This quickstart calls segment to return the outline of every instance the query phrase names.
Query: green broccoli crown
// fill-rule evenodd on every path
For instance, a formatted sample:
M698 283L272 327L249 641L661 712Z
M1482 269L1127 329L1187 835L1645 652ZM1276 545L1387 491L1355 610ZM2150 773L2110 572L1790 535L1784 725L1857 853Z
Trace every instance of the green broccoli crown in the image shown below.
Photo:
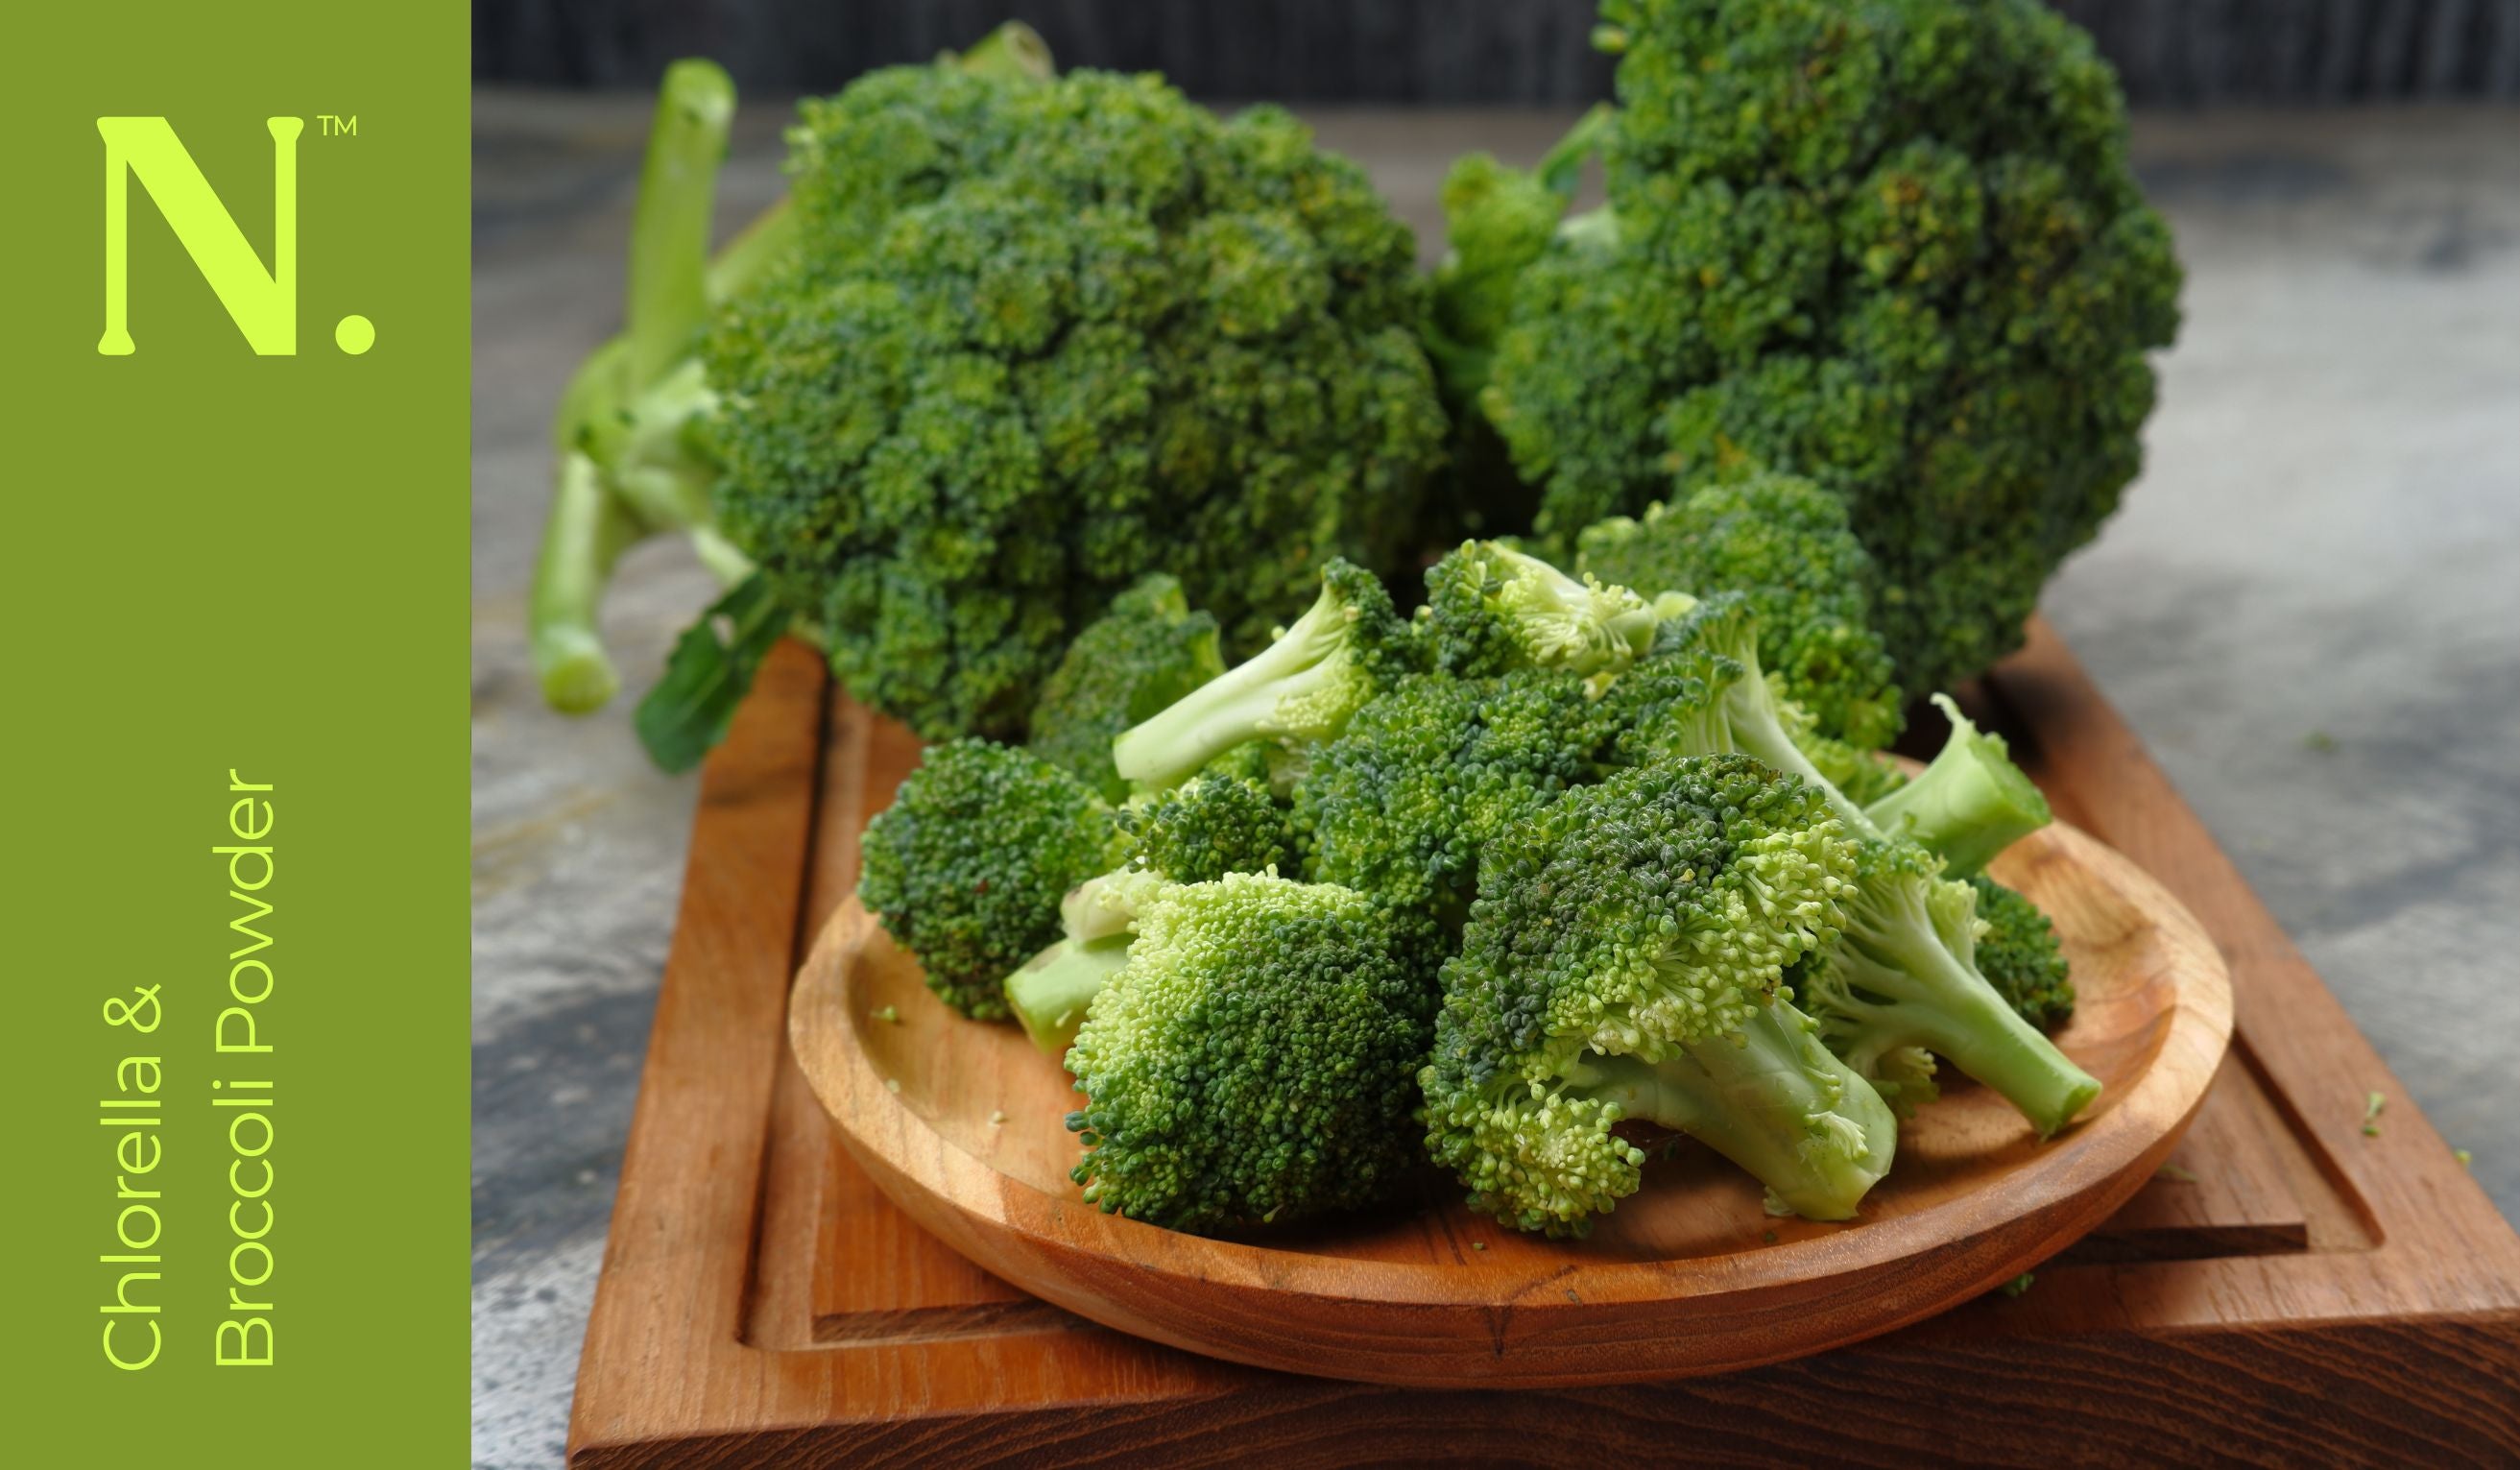
M1901 703L1889 658L1871 624L1872 561L1849 528L1844 502L1798 478L1762 472L1733 482L1704 486L1676 506L1656 501L1638 519L1615 517L1585 528L1578 537L1579 570L1646 594L1674 591L1699 596L1730 589L1743 593L1759 620L1759 650L1763 666L1815 720L1819 734L1870 750L1887 745L1901 729Z
M718 315L706 346L710 378L725 399L715 432L727 471L716 491L721 524L793 609L827 632L835 672L860 697L930 735L1014 730L1074 630L1143 572L1169 570L1238 649L1254 647L1334 555L1396 568L1447 430L1416 330L1423 302L1410 237L1353 165L1321 153L1291 116L1264 107L1223 121L1152 78L1091 73L1012 81L921 67L882 71L801 111L788 147L800 244L769 278Z
M891 805L870 822L862 842L861 900L899 943L920 960L929 988L953 1009L979 1020L1006 1016L1002 986L1005 976L1060 935L1060 902L1071 887L1118 862L1127 849L1111 807L1074 778L1028 752L971 738L933 748L901 786Z
M1218 773L1212 768L1122 813L1122 823L1133 839L1130 863L1182 883L1210 882L1232 873L1258 873L1279 866L1293 869L1294 855L1288 810L1275 799L1264 780Z
M1125 964L1093 1000L1066 1061L1087 1103L1067 1120L1086 1147L1074 1172L1087 1200L1104 1210L1176 1229L1212 1232L1361 1206L1390 1195L1409 1175L1417 1156L1408 1125L1427 1038L1428 999L1389 955L1390 938L1378 907L1345 889L1247 874L1167 889L1142 909Z
M1028 748L1100 790L1107 801L1122 802L1130 792L1112 764L1111 742L1127 728L1153 715L1223 671L1218 625L1210 616L1191 610L1177 577L1154 572L1115 596L1107 613L1079 633L1044 685L1030 714Z
M1650 649L1658 615L1635 591L1589 576L1578 579L1547 562L1495 541L1469 541L1448 554L1424 573L1426 603L1417 619L1436 670L1462 677L1496 675L1526 667L1568 669L1579 674L1617 673Z
M1120 736L1111 749L1117 772L1141 791L1157 791L1176 784L1206 763L1251 741L1266 740L1287 750L1299 750L1334 738L1361 706L1422 660L1421 646L1377 578L1355 564L1335 558L1319 573L1320 591L1312 607L1263 650Z
M1782 972L1809 950L1834 942L1853 856L1818 793L1744 757L1727 754L1634 768L1575 790L1487 849L1460 954L1446 966L1433 1058L1422 1076L1429 1152L1469 1185L1473 1207L1527 1229L1573 1230L1638 1187L1642 1153L1610 1132L1631 1102L1667 1093L1655 1114L1718 1143L1741 1118L1720 1116L1771 1087L1793 1089L1790 1156L1814 1139L1841 1160L1868 1156L1880 1131L1833 1113L1848 1090L1798 1020L1776 1012ZM1691 1086L1751 1054L1751 1032L1799 1060L1758 1070L1772 1081ZM1772 1188L1798 1166L1766 1159ZM1627 1075L1630 1062L1655 1072L1649 1080Z
M2100 1084L2057 1050L1998 992L1977 967L1978 893L1967 883L1943 877L1941 860L1912 842L1866 843L1859 851L1854 885L1845 899L1842 936L1804 969L1796 997L1821 1022L1829 1045L1861 1075L1878 1076L1889 1053L1906 1048L1927 1049L2011 1101L2045 1136L2065 1125L2099 1093Z
M1295 796L1293 822L1305 851L1307 876L1362 891L1396 906L1444 914L1458 924L1475 885L1479 853L1489 841L1530 819L1567 789L1597 778L1611 731L1612 707L1590 697L1583 677L1561 670L1527 669L1495 678L1467 679L1431 674L1409 674L1362 708L1339 738L1321 748Z
M2017 1015L2041 1031L2053 1031L2071 1018L2077 996L2052 923L2027 896L1980 873L1965 880L1975 892L1980 931L1975 940L1974 958L1977 969Z
M2172 340L2180 276L2165 225L2142 202L2127 161L2124 109L2113 77L2083 32L2034 0L1783 0L1749 11L1705 0L1606 0L1601 15L1620 42L1619 112L1604 144L1612 229L1554 245L1524 273L1481 400L1525 475L1544 484L1538 529L1558 546L1602 516L1635 512L1676 482L1684 490L1758 468L1803 475L1843 500L1879 572L1876 624L1909 687L1948 686L2012 648L2041 584L2064 554L2090 539L2138 467L2138 432L2155 397L2146 352Z

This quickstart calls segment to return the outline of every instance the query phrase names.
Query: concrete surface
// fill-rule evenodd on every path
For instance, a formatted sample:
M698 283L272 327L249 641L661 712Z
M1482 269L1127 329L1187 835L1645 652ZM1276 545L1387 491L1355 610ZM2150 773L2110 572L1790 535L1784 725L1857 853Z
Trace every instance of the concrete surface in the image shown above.
M2519 1209L2520 957L2520 113L2460 112L2145 119L2137 130L2145 178L2175 225L2188 275L2186 330L2167 361L2145 477L2115 523L2052 585L2047 609L2290 931L2506 1213ZM474 1455L480 1466L555 1465L684 857L694 784L647 768L626 714L708 583L685 551L651 545L629 559L608 612L608 631L631 687L604 717L568 721L542 709L525 660L521 615L549 469L544 426L576 357L613 329L645 101L487 93L476 107L474 271ZM1444 163L1470 146L1533 158L1566 119L1530 114L1319 114L1324 140L1361 159L1430 244ZM741 221L775 194L777 108L745 112L719 212Z

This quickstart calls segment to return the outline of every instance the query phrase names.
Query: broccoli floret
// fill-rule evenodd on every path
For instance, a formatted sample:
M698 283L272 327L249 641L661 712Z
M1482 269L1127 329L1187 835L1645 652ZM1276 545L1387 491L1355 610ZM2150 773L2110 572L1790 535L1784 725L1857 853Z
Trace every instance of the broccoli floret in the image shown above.
M1830 1045L1860 1073L1877 1076L1886 1056L1912 1048L1927 1049L2011 1101L2045 1137L2062 1127L2098 1094L2101 1084L2068 1059L2016 1012L1976 967L1977 894L1967 883L1942 878L1940 861L1916 845L1905 841L1860 845L1854 885L1844 897L1844 929L1834 943L1822 946L1796 989L1799 1002L1820 1021Z
M1496 340L1509 323L1517 278L1544 252L1563 221L1575 194L1584 162L1595 153L1614 115L1606 105L1597 106L1530 171L1508 167L1485 152L1463 156L1449 170L1440 195L1447 227L1448 253L1433 272L1424 336L1450 406L1458 413L1472 403L1485 384Z
M1945 745L1922 774L1867 805L1867 814L1884 833L1913 841L1944 860L1946 877L1962 878L1977 872L2012 842L2048 824L2053 815L2044 796L2011 759L2002 737L1981 731L1946 694L1932 697L1951 724Z
M1119 803L1130 794L1112 763L1111 745L1120 732L1163 710L1224 670L1215 620L1189 607L1177 577L1152 573L1112 600L1108 613L1080 632L1043 687L1030 714L1028 747L1101 791L1107 801Z
M1892 1162L1896 1120L1873 1088L1822 1046L1812 1024L1779 995L1783 970L1833 940L1852 866L1850 847L1818 792L1736 754L1677 759L1623 771L1570 794L1487 849L1461 954L1447 965L1432 1064L1422 1073L1429 1152L1469 1185L1471 1207L1521 1228L1574 1234L1640 1186L1643 1152L1611 1131L1623 1118L1642 1118L1694 1135L1759 1177L1782 1206L1815 1218L1846 1218Z
M1645 600L1628 587L1607 585L1593 577L1575 578L1549 563L1494 541L1469 541L1448 554L1424 573L1426 602L1416 620L1435 670L1460 677L1493 676L1520 668L1561 668L1581 674L1615 674L1650 650L1658 616Z
M953 1009L978 1020L1009 1015L1001 985L1009 972L1061 934L1060 901L1076 884L1118 863L1128 847L1111 807L1082 783L1031 753L972 738L932 748L900 788L891 805L869 824L862 842L861 900L897 942L921 962L928 987Z
M1446 424L1417 331L1424 298L1410 236L1355 166L1317 151L1302 123L1268 106L1222 120L1155 79L1086 71L1020 84L919 67L880 71L801 110L788 146L803 247L711 325L707 369L724 401L713 430L727 466L715 499L721 524L794 609L828 634L834 671L856 696L928 735L1012 732L1077 627L1139 574L1166 570L1223 626L1229 656L1256 648L1336 555L1394 572L1410 559L1423 484L1442 457Z
M1428 1034L1428 998L1393 959L1381 909L1342 888L1241 873L1212 883L1167 886L1143 905L1125 962L1095 999L1067 1059L1086 1103L1067 1120L1086 1149L1072 1175L1100 1209L1177 1229L1210 1232L1289 1220L1373 1203L1409 1179L1417 1155L1408 1126Z
M1976 893L1976 912L1983 928L1976 941L1974 958L1977 969L2017 1015L2039 1030L2052 1032L2070 1019L2077 1001L2068 967L2050 920L2025 896L1978 872L1965 880Z
M1319 594L1310 611L1260 652L1117 738L1112 753L1118 773L1140 791L1162 791L1238 746L1261 739L1294 751L1335 737L1359 707L1405 671L1419 657L1417 640L1378 580L1356 564L1335 559L1321 571Z
M1685 0L1604 0L1603 32L1618 50L1618 112L1603 142L1608 212L1579 243L1563 232L1519 278L1481 400L1524 475L1544 487L1536 524L1548 549L1563 550L1585 525L1759 468L1806 476L1842 500L1880 573L1875 622L1908 688L1949 687L2015 646L2041 585L2065 554L2090 539L2139 467L2138 431L2155 398L2147 352L2172 341L2180 277L2166 226L2143 203L2128 163L2124 108L2113 76L2082 31L2036 0L1782 0L1748 8Z
M1067 1050L1093 997L1119 969L1142 905L1172 883L1212 882L1234 873L1275 872L1282 863L1291 868L1294 856L1288 815L1263 782L1220 771L1213 765L1181 786L1122 809L1119 819L1128 852L1118 867L1081 881L1059 903L1060 937L1005 981L1007 1008L1043 1051L1056 1056Z
M1585 528L1578 539L1578 570L1650 596L1667 591L1701 596L1728 590L1743 593L1759 620L1759 651L1763 666L1815 720L1819 734L1870 751L1890 744L1901 728L1903 700L1893 681L1891 662L1872 626L1870 558L1849 528L1844 504L1802 479L1761 473L1732 483L1705 486L1676 506L1655 502L1638 519L1616 517Z
M1465 916L1483 846L1531 817L1570 787L1598 779L1616 709L1589 696L1585 679L1564 670L1526 670L1499 677L1466 680L1431 674L1411 674L1362 708L1340 737L1321 749L1295 796L1293 822L1303 844L1306 876L1362 891L1389 904L1445 920L1455 930Z

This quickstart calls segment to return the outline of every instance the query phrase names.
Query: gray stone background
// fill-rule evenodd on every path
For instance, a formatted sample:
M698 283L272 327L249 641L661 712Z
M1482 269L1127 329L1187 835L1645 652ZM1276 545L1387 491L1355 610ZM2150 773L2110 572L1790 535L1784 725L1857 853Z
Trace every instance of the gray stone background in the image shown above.
M2051 584L2045 608L2420 1102L2508 1214L2520 1208L2520 112L2466 109L2138 117L2137 157L2188 270L2185 330L2166 360L2144 476L2116 521ZM709 583L678 546L643 547L624 566L606 622L630 687L611 712L573 721L543 710L525 657L522 609L549 472L545 431L557 392L579 355L617 327L623 250L647 100L486 88L476 97L473 382L474 1456L483 1467L558 1464L569 1394L685 855L694 785L647 767L626 715ZM1440 242L1436 189L1447 161L1470 147L1535 158L1568 114L1309 110L1326 143L1361 160L1431 249ZM745 111L719 212L740 222L774 197L780 107Z

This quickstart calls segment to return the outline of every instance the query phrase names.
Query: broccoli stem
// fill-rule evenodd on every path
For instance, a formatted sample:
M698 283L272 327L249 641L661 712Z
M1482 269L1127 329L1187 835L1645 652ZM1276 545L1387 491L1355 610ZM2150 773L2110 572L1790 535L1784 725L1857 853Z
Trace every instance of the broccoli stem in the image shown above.
M1580 185L1582 165L1598 150L1616 119L1616 110L1607 102L1596 104L1544 157L1533 172L1544 187L1563 201L1571 202Z
M604 587L620 553L646 533L627 505L607 490L594 462L573 450L562 457L531 591L528 631L532 658L546 701L555 710L571 713L589 712L605 704L617 690L619 680L603 647L597 617Z
M1047 80L1055 74L1055 64L1047 44L1035 29L1020 22L1009 21L958 56L950 57L950 64L972 76L1002 80Z
M1850 913L1846 934L1845 982L1852 989L1844 1007L1864 1020L1862 1039L1849 1060L1860 1069L1893 1048L1917 1045L1945 1058L1960 1072L1997 1091L2024 1113L2044 1138L2059 1130L2098 1095L2102 1086L2004 1003L2001 995L1947 946L1920 913L1912 921L1873 922L1871 916Z
M2012 842L2048 824L2053 817L2045 797L2010 758L2003 739L1981 731L1947 695L1932 696L1951 723L1951 734L1931 763L1915 779L1866 808L1866 814L1885 832L1910 838L1944 859L1946 877L1964 878L1976 873Z
M735 90L729 75L713 62L690 58L669 66L663 80L643 165L631 241L627 303L629 382L641 390L653 383L683 357L705 313L704 275L714 191L735 107Z
M1051 1056L1062 1056L1072 1043L1094 998L1125 965L1132 936L1124 932L1089 942L1063 940L1050 946L1005 980L1004 993L1009 1009L1037 1047Z
M1327 584L1311 609L1268 647L1114 740L1115 770L1141 792L1168 791L1223 753L1268 733L1282 703L1341 679L1349 653L1350 627L1357 614L1334 589Z
M1785 727L1772 689L1753 656L1745 662L1746 675L1732 682L1725 696L1726 714L1735 748L1775 769L1795 776L1822 794L1834 813L1844 822L1851 837L1876 844L1887 839L1869 815L1821 773Z
M1689 1045L1660 1063L1587 1052L1565 1075L1588 1097L1616 1102L1624 1116L1644 1119L1697 1138L1761 1180L1778 1203L1807 1218L1833 1220L1853 1218L1866 1192L1888 1171L1895 1150L1896 1117L1873 1088L1822 1043L1811 1021L1781 1000L1765 1007L1737 1037L1719 1037Z

